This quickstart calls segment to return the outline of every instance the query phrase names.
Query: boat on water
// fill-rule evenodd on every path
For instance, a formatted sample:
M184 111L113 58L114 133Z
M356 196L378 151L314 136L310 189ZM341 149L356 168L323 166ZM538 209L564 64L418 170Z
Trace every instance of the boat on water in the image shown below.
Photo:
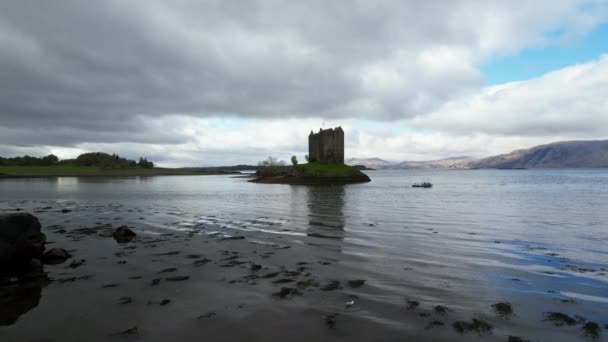
M431 188L432 186L433 185L429 182L418 182L420 183L415 183L411 186L414 187L427 188Z

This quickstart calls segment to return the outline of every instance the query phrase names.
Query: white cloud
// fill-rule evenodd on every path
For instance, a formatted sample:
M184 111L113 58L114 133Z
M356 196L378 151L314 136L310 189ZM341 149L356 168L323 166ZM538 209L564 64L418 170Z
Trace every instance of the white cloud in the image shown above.
M408 122L415 127L462 134L480 133L502 135L549 136L561 135L583 138L588 137L608 136L608 81L608 55L604 55L597 60L560 69L534 79L493 86L483 89L477 93L447 102L439 109L427 115L421 115Z

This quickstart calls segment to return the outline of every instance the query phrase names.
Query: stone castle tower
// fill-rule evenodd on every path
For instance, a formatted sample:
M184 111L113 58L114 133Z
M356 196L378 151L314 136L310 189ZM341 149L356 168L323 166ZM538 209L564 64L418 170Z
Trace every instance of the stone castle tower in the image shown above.
M327 130L320 129L318 133L311 132L309 136L309 158L310 162L330 163L339 164L344 164L344 132L340 126L334 129L325 129Z

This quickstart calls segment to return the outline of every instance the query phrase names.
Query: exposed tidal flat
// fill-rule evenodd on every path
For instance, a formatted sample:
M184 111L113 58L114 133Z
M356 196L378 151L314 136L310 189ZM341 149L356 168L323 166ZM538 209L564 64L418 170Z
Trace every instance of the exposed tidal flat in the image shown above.
M44 266L48 277L1 307L0 341L164 341L168 340L259 341L281 340L304 341L425 341L516 340L547 341L606 340L608 319L608 170L440 170L370 171L372 182L337 186L293 186L278 184L258 184L227 176L0 179L0 212L30 212L39 218L48 242L47 248L66 248L73 257L64 263ZM127 226L138 235L129 242L117 243L111 233L120 226ZM412 183L428 179L435 186L430 189L411 188ZM85 261L70 268L75 259Z

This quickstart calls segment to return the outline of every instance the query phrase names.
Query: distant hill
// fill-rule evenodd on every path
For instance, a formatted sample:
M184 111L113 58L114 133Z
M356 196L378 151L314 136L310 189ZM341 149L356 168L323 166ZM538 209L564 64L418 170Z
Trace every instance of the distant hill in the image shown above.
M472 162L478 160L477 158L467 157L453 157L439 160L427 161L407 161L399 163L390 167L390 168L409 169L438 168L467 168L467 165Z
M380 169L384 168L390 165L393 165L394 163L382 159L376 158L350 158L345 161L345 164L353 166L358 165L363 165L367 167L367 168Z
M349 165L363 165L369 168L380 169L411 169L434 168L465 168L468 163L478 160L470 157L454 157L445 159L429 161L415 161L391 162L377 158L351 158L346 160L345 163Z
M570 141L558 142L534 147L527 149L516 150L510 153L482 159L468 163L468 168L504 168L508 169L519 168L595 168L608 167L608 140L601 141Z

